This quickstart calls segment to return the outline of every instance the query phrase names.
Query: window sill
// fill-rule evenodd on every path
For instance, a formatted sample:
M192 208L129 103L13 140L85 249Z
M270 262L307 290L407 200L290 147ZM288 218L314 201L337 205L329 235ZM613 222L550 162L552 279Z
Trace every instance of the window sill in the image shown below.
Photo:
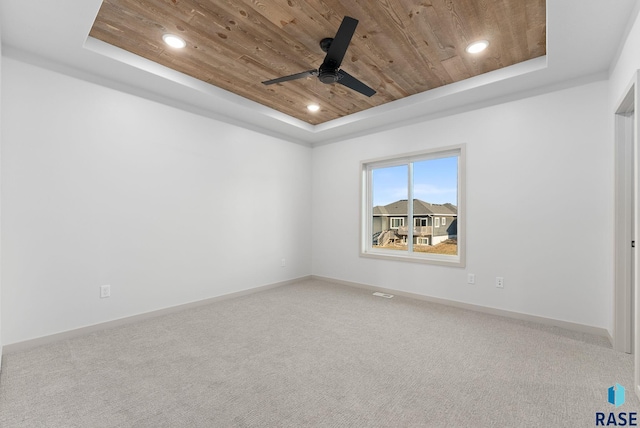
M431 254L410 253L393 250L388 251L380 250L366 250L360 252L360 257L391 260L396 261L410 262L460 268L465 268L465 261L459 256Z

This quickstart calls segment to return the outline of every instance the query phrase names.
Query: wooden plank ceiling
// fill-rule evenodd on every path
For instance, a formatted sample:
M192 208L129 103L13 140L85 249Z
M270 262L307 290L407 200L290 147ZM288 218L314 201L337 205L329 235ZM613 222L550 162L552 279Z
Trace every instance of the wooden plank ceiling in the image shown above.
M315 125L546 54L546 0L276 0L104 0L91 30L91 36L163 65ZM320 39L334 36L344 16L355 17L359 23L341 67L377 91L370 99L339 84L323 84L315 76L265 87L262 81L317 68L326 56L319 46ZM161 37L168 32L186 39L187 47L179 51L165 45ZM490 42L489 48L481 54L472 55L464 51L468 43L484 38ZM322 107L313 114L305 108L312 102Z

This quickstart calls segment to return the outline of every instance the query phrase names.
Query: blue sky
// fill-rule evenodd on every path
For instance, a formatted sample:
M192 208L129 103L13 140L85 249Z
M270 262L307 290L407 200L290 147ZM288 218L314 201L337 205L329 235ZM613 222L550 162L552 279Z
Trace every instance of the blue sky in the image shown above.
M446 157L448 158L433 159L414 163L414 198L427 202L441 204L449 202L457 206L457 157ZM407 199L407 166L398 166L394 167L382 168L373 170L373 206L384 205L403 199Z

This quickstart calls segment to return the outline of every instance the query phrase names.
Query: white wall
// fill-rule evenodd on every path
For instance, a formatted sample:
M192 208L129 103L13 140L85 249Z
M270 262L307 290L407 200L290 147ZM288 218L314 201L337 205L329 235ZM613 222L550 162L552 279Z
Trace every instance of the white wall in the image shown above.
M619 104L626 93L628 86L635 74L640 68L640 15L636 15L635 20L632 25L618 57L614 64L612 64L610 75L610 99L612 112L615 112Z
M607 81L587 85L529 98L316 148L313 154L313 274L322 276L604 328L611 330L613 215L613 166L612 127L607 106ZM359 221L359 161L460 143L467 143L467 267L463 269L359 257L358 241ZM505 277L505 289L495 289L495 276ZM466 273L476 273L476 285L466 285Z
M310 271L310 181L311 149L185 112L6 58L2 64L3 141L2 154L2 326L5 345L163 308L308 275ZM111 284L112 297L99 300L99 285ZM280 266L282 257L288 261L285 269Z

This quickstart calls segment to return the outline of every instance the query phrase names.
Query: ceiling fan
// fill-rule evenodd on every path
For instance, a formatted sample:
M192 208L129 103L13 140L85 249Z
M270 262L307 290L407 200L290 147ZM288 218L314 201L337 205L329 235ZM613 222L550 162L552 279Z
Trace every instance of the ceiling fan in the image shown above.
M269 85L304 78L310 76L317 76L321 82L327 84L338 83L369 97L375 94L376 91L343 70L339 69L359 21L351 17L345 16L334 38L325 38L320 41L320 46L323 51L327 53L323 62L318 69L311 70L262 82L265 85Z

